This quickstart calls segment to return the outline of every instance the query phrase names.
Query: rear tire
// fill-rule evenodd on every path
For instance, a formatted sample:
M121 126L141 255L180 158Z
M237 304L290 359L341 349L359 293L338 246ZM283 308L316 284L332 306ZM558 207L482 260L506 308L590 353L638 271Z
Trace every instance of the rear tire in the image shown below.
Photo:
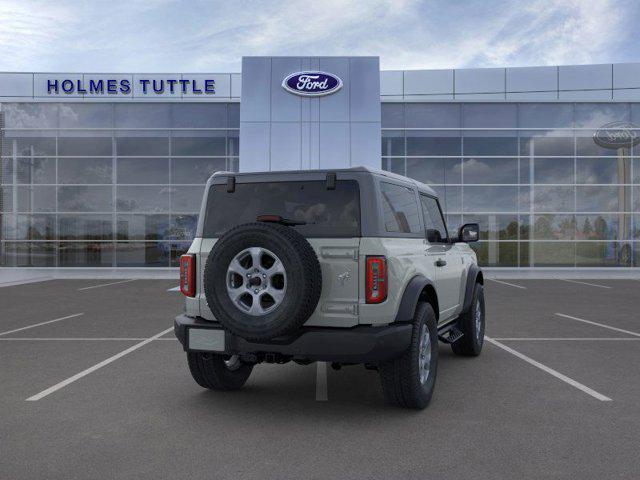
M253 365L243 363L235 356L230 358L226 355L197 352L188 352L187 357L189 368L192 376L197 383L204 388L221 391L225 391L238 390L245 384L253 369Z
M422 301L417 306L414 316L412 333L410 346L403 355L393 360L380 364L379 370L382 386L387 402L405 408L424 409L429 403L434 391L437 369L438 346L437 325L435 314L431 305Z
M458 326L464 335L457 341L451 345L453 351L456 355L465 356L478 356L481 352L484 340L485 324L485 305L483 285L479 283L476 283L474 290L471 306L468 311L460 317Z

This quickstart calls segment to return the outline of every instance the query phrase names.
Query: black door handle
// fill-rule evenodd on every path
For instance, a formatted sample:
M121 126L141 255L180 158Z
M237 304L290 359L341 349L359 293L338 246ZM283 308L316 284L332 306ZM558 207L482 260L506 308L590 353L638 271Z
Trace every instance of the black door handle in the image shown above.
M438 259L435 263L436 266L438 267L442 267L446 265L447 263L446 261L442 259Z

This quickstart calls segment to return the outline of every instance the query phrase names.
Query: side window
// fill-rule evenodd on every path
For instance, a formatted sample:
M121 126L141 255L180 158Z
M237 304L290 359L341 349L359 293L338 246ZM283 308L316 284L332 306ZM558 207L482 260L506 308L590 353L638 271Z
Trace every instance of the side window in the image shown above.
M426 230L434 230L433 235L435 234L436 242L446 242L448 237L447 231L443 217L437 201L436 199L425 195L420 195L421 203L425 221L425 226ZM427 237L429 237L429 232L427 232Z
M385 228L387 232L407 233L421 233L421 228L419 216L419 208L416 200L415 193L411 188L384 182L381 182L381 199L383 210Z

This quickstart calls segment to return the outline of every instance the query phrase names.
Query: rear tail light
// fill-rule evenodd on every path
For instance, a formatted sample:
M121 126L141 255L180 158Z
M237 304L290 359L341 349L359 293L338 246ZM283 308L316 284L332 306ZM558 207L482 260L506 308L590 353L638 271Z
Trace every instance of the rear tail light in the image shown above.
M385 301L387 297L388 287L388 278L386 257L382 256L367 256L366 261L366 284L365 288L366 292L366 303L380 303Z
M195 255L189 254L185 254L180 257L180 291L186 296L191 297L195 297L196 291L196 260Z

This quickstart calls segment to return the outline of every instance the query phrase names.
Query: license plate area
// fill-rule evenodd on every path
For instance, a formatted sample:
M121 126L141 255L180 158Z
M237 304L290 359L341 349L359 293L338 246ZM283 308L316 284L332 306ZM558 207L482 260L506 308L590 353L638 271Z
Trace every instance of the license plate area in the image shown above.
M202 351L225 352L225 334L224 330L195 328L188 328L188 349L192 350Z

